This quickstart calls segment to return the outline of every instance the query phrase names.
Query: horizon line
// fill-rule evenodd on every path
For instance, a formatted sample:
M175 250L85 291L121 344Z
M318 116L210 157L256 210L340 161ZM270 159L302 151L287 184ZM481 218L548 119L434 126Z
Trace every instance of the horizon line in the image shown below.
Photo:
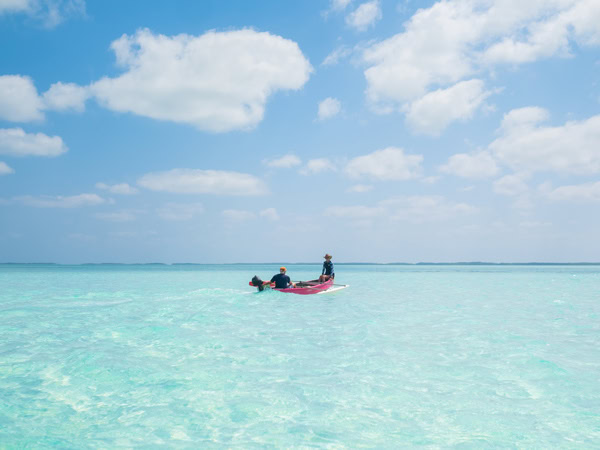
M133 262L129 263L113 262L95 262L73 263L39 262L0 262L0 265L46 265L69 266L100 265L163 265L167 266L176 265L262 265L320 265L322 262L244 262L222 263L182 262L164 263L166 262ZM600 265L600 262L539 262L534 261L526 262L496 262L480 261L432 262L425 261L421 262L334 262L338 265L407 265L411 266L424 265Z

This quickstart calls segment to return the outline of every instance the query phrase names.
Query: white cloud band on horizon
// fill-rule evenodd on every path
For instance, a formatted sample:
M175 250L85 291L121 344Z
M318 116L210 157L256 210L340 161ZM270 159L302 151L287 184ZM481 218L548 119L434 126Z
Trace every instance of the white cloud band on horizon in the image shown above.
M37 196L37 197L29 195L15 197L14 200L15 200L27 206L43 208L76 208L86 206L94 206L106 203L105 199L95 194L84 193L84 194L69 196Z
M226 195L253 196L266 194L268 190L264 182L255 176L243 173L227 171L190 169L175 169L167 171L148 173L138 179L137 184L149 190L185 194L205 194Z
M127 183L121 183L110 185L102 182L98 182L95 186L96 188L104 190L114 194L127 195L133 195L138 193L140 191L136 188L131 186Z

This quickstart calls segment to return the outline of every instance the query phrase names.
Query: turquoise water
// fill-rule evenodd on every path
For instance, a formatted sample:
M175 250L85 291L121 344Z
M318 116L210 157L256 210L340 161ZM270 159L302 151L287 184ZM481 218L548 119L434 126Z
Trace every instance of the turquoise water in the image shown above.
M0 265L0 448L225 447L258 448L456 447L462 448L600 448L600 266L380 266L336 265L337 281L352 287L330 295L298 296L276 292L255 293L246 283L255 274L265 278L277 272L277 265L185 266L109 266ZM287 272L295 279L311 279L321 270L318 265L290 265Z

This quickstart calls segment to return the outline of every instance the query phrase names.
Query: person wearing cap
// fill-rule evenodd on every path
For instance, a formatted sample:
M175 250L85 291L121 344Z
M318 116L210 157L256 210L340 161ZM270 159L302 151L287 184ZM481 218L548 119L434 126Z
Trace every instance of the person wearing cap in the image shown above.
M280 267L280 272L272 277L271 282L275 282L275 289L285 289L291 287L295 287L295 283L292 283L290 277L286 273L286 267Z
M322 282L335 278L334 267L332 261L331 262L332 256L328 253L324 256L325 260L323 266L322 273L319 279Z

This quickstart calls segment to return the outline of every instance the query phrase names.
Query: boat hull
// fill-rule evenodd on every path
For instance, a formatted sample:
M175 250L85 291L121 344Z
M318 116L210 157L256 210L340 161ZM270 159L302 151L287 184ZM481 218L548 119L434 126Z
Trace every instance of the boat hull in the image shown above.
M318 294L326 291L332 287L334 280L330 279L324 282L320 282L317 280L313 280L305 282L300 282L296 283L297 287L293 288L280 289L272 288L272 289L280 292L297 294L300 295L305 295Z

